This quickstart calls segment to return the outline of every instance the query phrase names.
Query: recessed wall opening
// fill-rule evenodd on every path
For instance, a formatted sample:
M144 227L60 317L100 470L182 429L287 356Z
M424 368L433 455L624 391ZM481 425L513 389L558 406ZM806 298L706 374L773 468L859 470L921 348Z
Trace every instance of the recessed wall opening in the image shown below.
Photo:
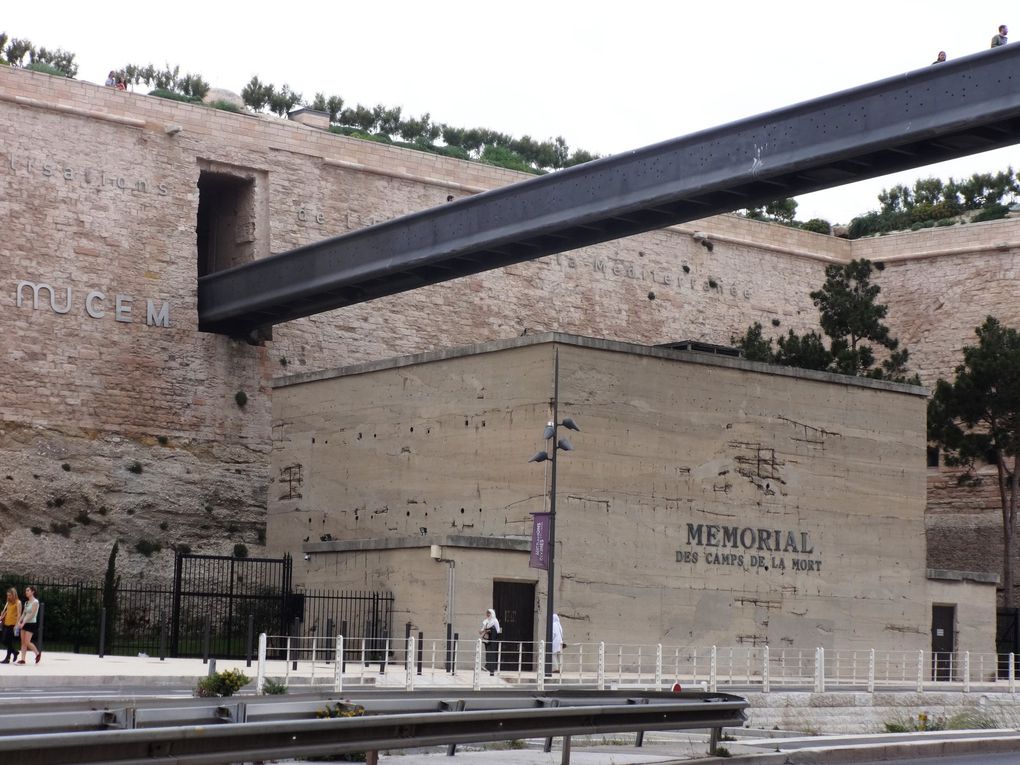
M197 226L198 277L254 260L256 256L256 235L257 227L255 197L255 184L252 178L227 173L202 170L198 181L199 195Z

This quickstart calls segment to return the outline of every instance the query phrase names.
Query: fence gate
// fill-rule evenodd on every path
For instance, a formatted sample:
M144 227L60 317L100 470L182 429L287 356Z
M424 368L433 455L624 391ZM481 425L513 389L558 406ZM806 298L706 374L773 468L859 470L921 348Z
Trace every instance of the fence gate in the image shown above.
M201 656L207 647L211 655L222 657L243 657L247 648L249 616L254 616L254 633L285 634L288 595L291 591L292 560L289 556L279 559L179 554L175 561L174 598L171 625L171 656Z

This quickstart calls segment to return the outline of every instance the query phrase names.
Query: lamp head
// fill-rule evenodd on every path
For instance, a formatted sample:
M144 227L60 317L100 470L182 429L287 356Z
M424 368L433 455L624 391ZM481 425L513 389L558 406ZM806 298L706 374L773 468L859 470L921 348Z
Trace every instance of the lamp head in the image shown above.
M573 451L573 447L567 438L560 438L557 444L557 448L564 451Z
M545 427L543 435L543 439L547 440L552 438L555 432L554 424L550 424Z
M567 429L580 432L580 428L572 418L568 417L565 417L562 422L561 425Z
M546 461L550 459L548 452L543 450L536 453L528 462L542 462Z

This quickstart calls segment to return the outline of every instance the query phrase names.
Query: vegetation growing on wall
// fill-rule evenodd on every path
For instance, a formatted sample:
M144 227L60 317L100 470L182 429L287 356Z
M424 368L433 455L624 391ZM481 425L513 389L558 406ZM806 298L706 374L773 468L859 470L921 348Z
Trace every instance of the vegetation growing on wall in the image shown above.
M153 89L149 94L171 99L192 102L201 102L211 88L201 75L189 73L184 75L180 75L180 67L176 65L172 68L168 65L159 70L151 64L144 66L128 64L115 72L116 77L123 78L127 84L135 85L142 84Z
M746 208L740 212L749 219L762 221L773 222L817 233L832 234L832 227L828 220L814 218L804 222L796 221L797 200L790 198L785 198L771 201L757 206Z
M1010 165L1004 172L974 174L967 179L957 180L951 178L947 181L932 177L917 180L911 189L901 184L883 190L878 196L880 209L852 219L847 234L851 239L898 230L911 230L957 223L957 217L972 211L980 211L970 220L979 221L1005 217L1009 207L1002 202L1006 198L1012 199L1020 190L1018 175Z
M60 49L50 50L44 47L37 47L27 39L9 37L7 33L0 31L0 64L37 71L64 77L73 78L77 75L78 65L74 60L76 54Z
M418 116L403 115L402 107L347 105L341 96L316 93L311 102L306 102L286 84L279 88L253 76L241 93L244 103L255 112L269 112L284 116L298 104L329 114L330 130L341 134L464 159L470 159L525 172L538 173L571 166L594 159L598 156L580 149L571 151L562 137L540 142L528 136L518 138L486 128L462 128L435 121L428 112Z

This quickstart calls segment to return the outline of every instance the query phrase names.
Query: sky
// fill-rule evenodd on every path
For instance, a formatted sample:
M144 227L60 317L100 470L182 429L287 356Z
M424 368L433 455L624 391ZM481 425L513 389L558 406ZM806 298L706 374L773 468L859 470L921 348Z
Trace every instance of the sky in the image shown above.
M4 3L0 30L45 47L75 52L80 79L102 83L108 71L130 64L180 65L181 72L199 73L213 86L239 92L253 75L281 87L285 82L310 101L316 92L341 96L347 104L401 106L405 116L429 112L433 120L461 127L479 126L542 141L563 135L569 146L608 156L930 65L940 49L953 58L986 49L999 24L1014 22L1020 45L1020 6L1002 1L861 0L851 3L793 0L778 4L736 0L699 1L651 0L605 3L566 0L520 0L503 4L480 2L327 2L279 3L181 0L133 5L127 14L93 3L52 0L46 3ZM1020 148L1013 147L798 197L798 220L820 217L839 224L878 206L877 195L885 187L935 175L944 179L1020 166Z

